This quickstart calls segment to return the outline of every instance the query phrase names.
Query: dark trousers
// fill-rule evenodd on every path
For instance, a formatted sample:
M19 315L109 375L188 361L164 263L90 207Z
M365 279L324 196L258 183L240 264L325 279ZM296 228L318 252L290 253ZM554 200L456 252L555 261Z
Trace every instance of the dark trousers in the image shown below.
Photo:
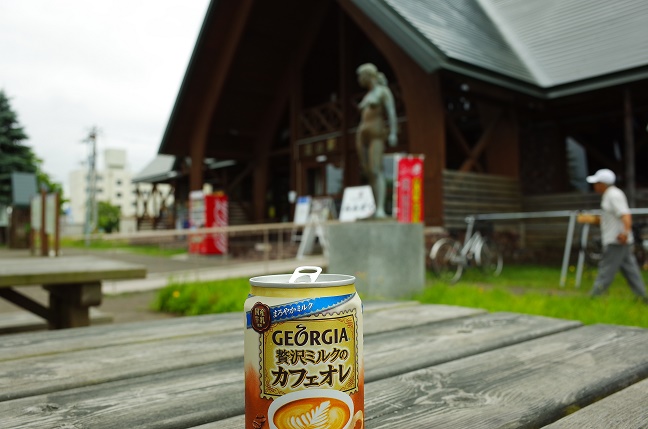
M646 288L636 259L632 251L632 245L611 244L604 247L601 261L599 263L597 276L590 294L593 296L605 293L614 279L616 272L620 270L632 290L637 296L646 298Z

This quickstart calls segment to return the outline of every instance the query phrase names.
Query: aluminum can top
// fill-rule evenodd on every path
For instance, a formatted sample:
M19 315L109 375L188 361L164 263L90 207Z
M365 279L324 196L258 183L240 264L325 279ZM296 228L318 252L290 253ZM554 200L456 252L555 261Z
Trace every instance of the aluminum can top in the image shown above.
M355 277L350 275L338 274L321 274L322 268L311 266L304 266L297 268L293 274L285 274L261 276L254 277L250 279L250 284L254 286L272 288L292 288L296 289L313 288L321 288L351 285L355 284Z

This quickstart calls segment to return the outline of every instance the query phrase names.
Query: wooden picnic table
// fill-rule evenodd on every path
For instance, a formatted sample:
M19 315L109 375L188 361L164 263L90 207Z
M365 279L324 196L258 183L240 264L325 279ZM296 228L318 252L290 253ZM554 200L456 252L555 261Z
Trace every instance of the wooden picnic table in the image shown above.
M102 281L109 280L144 278L146 274L146 268L140 265L88 256L72 256L68 257L46 258L29 257L25 258L10 258L0 259L0 297L5 299L45 319L50 327L54 329L86 326L90 324L89 310L91 306L100 305L102 298ZM41 284L49 295L49 307L42 304L24 295L14 287Z
M489 313L478 309L402 302L398 303L366 303L364 311L365 347L365 429L471 428L648 428L648 329L608 325L583 326L579 322L512 313ZM144 322L2 336L0 342L0 422L3 429L22 428L149 428L240 429L244 427L243 316L240 312Z

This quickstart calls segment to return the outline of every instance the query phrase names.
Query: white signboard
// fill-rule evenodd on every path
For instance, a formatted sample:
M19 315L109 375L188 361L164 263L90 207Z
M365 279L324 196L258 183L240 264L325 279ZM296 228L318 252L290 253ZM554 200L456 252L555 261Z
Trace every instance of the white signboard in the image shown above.
M336 209L335 204L332 197L318 197L312 199L311 206L310 214L318 214L320 219L324 221L337 218L337 213Z
M342 222L354 221L358 219L364 219L373 215L376 210L375 202L371 186L365 185L366 186L350 187L345 188L343 196L339 219Z
M57 207L56 200L57 202L56 194L49 194L46 196L45 219L45 233L48 234L54 235L56 230L56 213Z
M297 225L305 225L307 222L311 207L311 203L312 199L310 196L300 196L297 200L295 209L294 222Z
M31 204L31 229L38 232L41 228L42 204L42 200L41 195L37 195L32 197Z
M8 226L8 214L7 207L3 205L0 205L0 227L7 226Z

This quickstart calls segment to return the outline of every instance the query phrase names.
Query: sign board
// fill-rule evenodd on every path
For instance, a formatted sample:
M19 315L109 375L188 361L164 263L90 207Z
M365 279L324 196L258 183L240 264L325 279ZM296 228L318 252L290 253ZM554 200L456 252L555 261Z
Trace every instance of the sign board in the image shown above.
M423 204L423 156L411 155L402 155L395 157L395 162L396 178L394 190L394 210L395 216L400 223L415 223L424 221Z
M322 221L324 221L337 218L337 212L333 198L329 196L325 197L317 197L312 199L311 204L310 214L317 214Z
M56 194L49 194L46 196L45 209L45 233L48 234L54 235L56 231L56 222L57 198Z
M30 205L32 198L39 193L37 189L37 181L35 173L11 172L12 205L25 207Z
M370 217L375 213L376 209L375 201L371 187L372 186L366 185L365 186L349 187L345 188L343 195L342 203L339 220L342 222L354 221L358 219L364 219Z
M31 222L31 229L38 232L41 228L42 204L42 200L41 195L34 195L31 200L31 208L30 212Z
M7 206L1 205L0 206L0 227L4 227L8 226L8 210Z
M302 259L307 254L312 254L316 238L318 240L322 248L324 255L328 260L328 242L326 234L326 230L323 224L326 220L326 219L321 218L321 214L315 213L311 213L309 216L301 237L301 242L296 255L297 259Z
M229 221L228 198L224 193L220 192L213 195L213 211L214 217L213 222L213 226L220 227L225 227L229 226ZM213 235L214 241L215 254L227 254L228 250L228 234L223 232L219 233Z
M297 225L304 225L307 223L309 214L311 210L311 206L312 198L309 196L300 196L297 200L295 208L294 223Z

